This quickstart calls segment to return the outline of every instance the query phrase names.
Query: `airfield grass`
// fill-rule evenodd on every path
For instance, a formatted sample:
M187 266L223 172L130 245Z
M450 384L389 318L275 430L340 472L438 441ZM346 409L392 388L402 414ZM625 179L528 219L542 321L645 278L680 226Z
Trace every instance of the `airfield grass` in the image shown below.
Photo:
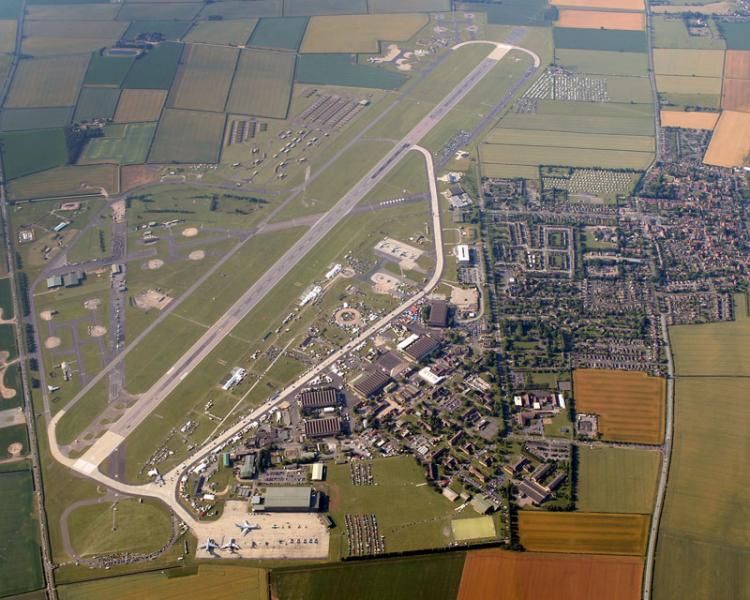
M295 57L292 53L251 49L241 51L227 103L227 111L233 114L262 116L273 118L286 118L290 101L294 73Z
M182 44L168 42L160 44L146 53L141 55L136 59L123 82L122 87L128 89L169 89L174 79L183 49Z
M101 85L119 87L122 83L135 60L135 57L110 57L95 51L92 55L83 81L84 85Z
M33 59L24 59L19 62L10 91L5 102L5 108L57 107L74 105L89 61L89 55L74 55L70 56Z
M552 24L544 20L548 6L546 0L506 0L501 3L469 2L457 3L457 9L466 11L487 13L487 23L494 24L529 26L540 26Z
M58 108L30 108L8 109L3 110L0 114L0 130L5 131L14 131L34 129L56 128L60 128L70 124L73 113L73 107L62 107Z
M519 512L519 532L521 545L528 551L598 554L641 555L645 552L650 518L648 514L639 514L526 511Z
M408 41L430 21L425 14L382 14L380 15L353 15L312 17L300 52L305 53L376 53L380 51L380 40L396 41Z
M158 126L153 144L147 162L156 163L213 163L218 162L225 122L225 114L217 113L171 109L166 109Z
M176 75L168 100L168 105L175 108L219 112L224 111L238 56L238 49L220 46L204 45L187 45L182 55L181 64Z
M465 555L462 551L428 556L418 556L325 566L297 567L275 569L271 573L271 586L274 596L281 600L324 600L332 598L356 598L360 600L378 600L385 598L392 600L430 600L455 598L458 591Z
M206 21L200 21L194 25L185 37L183 41L190 42L196 42L218 44L232 44L237 45L246 44L258 22L258 19L234 19L232 20Z
M61 586L58 591L61 600L87 600L93 598L107 598L111 600L141 600L150 598L164 600L182 600L195 597L204 600L225 600L229 598L248 600L268 600L267 575L264 569L241 566L225 566L218 564L199 564L197 568L197 573L181 574L179 570L136 574L132 575L106 578L93 581Z
M248 45L261 48L298 50L306 31L309 19L305 17L287 17L283 18L264 18L260 20L249 38Z
M708 36L696 36L689 33L683 18L676 18L657 15L651 16L653 44L655 48L713 49L722 50L726 47L725 42L711 19L705 20L713 35Z
M568 49L555 49L555 63L568 69L581 73L604 75L637 76L646 77L648 73L648 57L645 53L631 52L622 52L600 51Z
M103 188L110 194L117 193L119 189L119 168L114 165L93 165L89 166L64 166L14 180L10 186L10 197L14 199L41 198L57 196L78 195L90 194Z
M329 85L394 90L399 88L408 80L408 76L368 65L359 64L350 56L346 54L303 54L298 58L295 74L295 81L299 83L321 85Z
M94 259L103 258L111 248L111 233L110 222L108 216L102 215L105 218L101 220L99 225L88 228L82 232L68 251L68 259L72 262L82 262L88 259ZM100 233L104 240L105 251L102 251L100 241Z
M112 88L94 87L84 86L81 91L76 108L74 116L74 121L80 123L94 120L95 119L112 119L119 99L120 93L119 89Z
M36 519L34 515L33 488L32 475L28 467L17 471L0 473L0 505L4 508L0 514L0 552L5 558L0 564L0 595L4 596L26 592L42 587L43 583L41 556Z
M103 137L91 139L87 144L79 162L86 163L114 162L123 165L144 163L156 129L156 123L132 123L121 125L110 125L105 128Z
M86 556L114 552L135 552L146 553L158 550L169 540L172 528L170 516L163 506L155 501L147 501L142 503L135 499L124 499L115 503L105 502L77 507L68 516L68 525L70 532L72 546L79 555Z
M30 130L0 133L0 146L2 150L3 164L6 178L10 180L63 165L68 162L68 151L65 139L65 135L63 129L46 129L42 130Z
M582 446L578 448L579 456L577 500L576 505L580 511L591 512L647 513L653 510L660 459L660 453L636 449L616 448L590 448Z

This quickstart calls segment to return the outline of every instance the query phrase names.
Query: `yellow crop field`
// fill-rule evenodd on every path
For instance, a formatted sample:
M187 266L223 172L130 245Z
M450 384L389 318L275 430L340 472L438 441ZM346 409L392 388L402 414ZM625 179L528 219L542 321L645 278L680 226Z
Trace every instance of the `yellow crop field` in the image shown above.
M689 112L681 111L661 110L660 117L662 127L682 128L691 129L700 129L713 130L720 116L719 112L702 112L693 111Z
M645 26L645 14L636 12L624 12L584 10L568 9L562 8L559 12L558 26L562 27L598 29L634 30L636 31L643 30Z
M726 110L748 112L750 111L750 79L725 79L722 92L722 108Z
M157 121L159 119L167 94L166 90L146 89L126 89L122 91L115 114L114 121L120 123Z
M704 164L727 167L738 167L745 164L750 154L750 113L723 110L703 160Z
M372 15L317 16L310 20L301 48L302 53L379 53L379 41L384 40L396 42L408 40L428 23L428 17L423 14L380 14Z
M14 51L16 38L17 26L16 21L12 20L0 20L0 53L11 53Z
M580 413L591 413L599 415L599 431L603 439L646 444L661 444L664 436L665 382L663 378L650 376L642 372L595 369L576 369L573 374L573 391L576 409Z
M750 51L732 50L727 50L725 60L724 77L732 79L750 79Z
M520 511L519 516L519 532L521 544L529 551L574 553L613 554L641 556L645 552L650 516L646 514L559 512Z
M551 5L558 6L597 9L620 10L643 11L645 8L644 0L550 0Z
M674 49L656 48L654 52L654 67L657 75L688 76L718 78L722 76L724 61L724 50L688 49Z

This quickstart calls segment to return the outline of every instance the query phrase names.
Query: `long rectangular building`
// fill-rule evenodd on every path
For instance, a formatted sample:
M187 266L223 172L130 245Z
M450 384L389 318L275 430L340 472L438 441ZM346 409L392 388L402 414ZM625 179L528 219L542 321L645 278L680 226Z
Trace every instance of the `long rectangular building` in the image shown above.
M332 388L327 388L323 389L313 389L302 392L298 397L298 401L302 410L305 411L336 406L338 405L338 397L336 389Z
M306 437L311 438L324 437L336 435L341 432L341 422L339 417L324 417L326 418L314 419L309 419L304 422L304 428Z

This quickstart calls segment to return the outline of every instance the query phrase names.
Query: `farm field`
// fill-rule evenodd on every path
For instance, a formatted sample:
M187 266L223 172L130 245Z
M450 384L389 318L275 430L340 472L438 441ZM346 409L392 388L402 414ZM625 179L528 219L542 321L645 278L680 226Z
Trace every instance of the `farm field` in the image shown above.
M9 197L16 199L47 197L59 195L68 195L86 194L103 188L111 194L119 192L119 171L116 165L95 165L91 166L66 166L45 171L40 173L11 181Z
M480 159L483 164L494 164L535 166L539 165L599 168L606 169L624 168L637 169L642 169L648 166L654 156L649 152L640 152L564 147L507 145L495 144L485 144L481 146Z
M750 79L724 79L722 93L722 108L725 110L746 112L750 112Z
M571 9L561 9L557 23L559 27L614 30L625 30L642 31L645 26L645 14L636 12L622 12L598 11Z
M5 108L22 108L71 106L75 105L78 94L89 60L89 55L74 55L74 56L34 59L26 59L20 61L5 104Z
M401 0L368 0L368 6L371 13L387 13L410 12L438 12L450 10L450 4L449 0L411 0L406 4Z
M0 473L0 504L4 508L0 514L0 549L4 557L12 557L12 560L3 560L0 564L0 595L4 596L26 592L41 588L43 584L41 553L39 545L37 523L33 513L33 483L31 471L19 467L18 471Z
M647 40L644 32L638 31L609 30L578 28L559 28L554 28L554 43L556 48L562 48L624 52L647 52Z
M645 9L644 0L551 0L550 4L554 6L584 8L592 8L614 10L618 10L641 11Z
M267 575L265 570L251 567L213 564L202 564L197 567L197 573L183 572L179 569L125 576L113 577L68 585L59 586L58 593L61 600L87 600L93 598L107 598L111 600L142 600L148 597L158 598L162 600L182 600L193 597L209 600L243 599L252 600L268 600L266 583Z
M104 136L90 140L85 147L79 162L85 164L104 162L114 162L122 165L133 164L141 164L145 162L157 125L156 123L133 123L122 125L110 125L105 128Z
M169 163L173 162L194 163L213 163L218 162L225 122L225 114L172 109L166 109L157 129L155 138L147 161L154 163Z
M284 16L304 16L346 14L360 14L367 13L367 0L284 0Z
M750 51L727 50L725 54L724 77L728 79L750 79Z
M141 20L141 21L132 21L122 37L127 40L136 40L141 34L158 32L162 34L166 40L175 41L180 39L187 31L190 26L190 21L160 20Z
M567 49L555 49L555 63L568 69L581 73L600 75L638 76L646 77L648 73L648 57L645 53L627 52L614 52Z
M97 119L111 119L114 115L120 94L119 89L112 88L92 87L84 86L81 91L73 118L75 122L80 123Z
M131 57L110 57L94 52L92 55L83 81L84 85L102 85L119 87L130 69L135 59Z
M0 53L12 53L15 49L15 44L17 28L17 24L15 20L0 20Z
M295 50L296 51L299 47L305 34L309 19L306 17L287 17L283 18L260 19L249 40L248 45L265 48Z
M496 531L494 522L491 516L483 516L479 517L462 519L456 519L451 522L452 533L455 541L463 541L496 538Z
M46 129L42 130L31 130L8 132L0 134L0 146L2 150L4 174L7 179L14 179L55 167L65 165L68 161L68 151L65 139L65 135L62 129Z
M281 17L283 9L283 0L254 0L251 3L246 0L230 0L222 2L207 4L199 14L200 19L207 19L219 17L225 19L271 17Z
M713 130L721 114L717 112L693 111L689 112L669 110L662 110L660 114L660 119L662 127L669 127L693 129L704 129Z
M527 551L551 552L632 555L641 556L645 553L650 517L646 514L520 511L518 516L520 541Z
M73 107L63 107L59 108L3 109L0 115L0 131L14 131L28 129L34 129L55 128L64 127L70 123L73 115Z
M658 377L651 377L645 373L599 369L576 369L573 373L573 391L576 409L580 413L593 413L599 415L599 429L602 439L645 444L661 444L664 436L665 381Z
M577 500L576 505L579 510L587 512L648 513L653 510L660 459L659 452L625 448L590 448L582 446L578 448L579 456Z
M654 52L654 59L655 71L657 75L675 75L701 77L721 78L724 66L724 50L701 50L656 48Z
M26 54L38 57L66 54L89 53L114 43L120 38L127 27L127 23L120 23L112 21L102 21L92 27L90 22L70 20L66 21L25 21L24 38L22 45L22 51Z
M217 44L231 44L238 45L245 44L250 37L258 21L257 19L232 19L234 20L204 21L200 21L194 25L185 37L183 41L190 42L210 43Z
M301 48L302 53L376 53L380 51L379 41L405 41L411 38L429 22L428 16L421 14L411 14L385 15L356 15L312 17Z
M750 22L731 22L719 21L719 28L726 42L727 49L732 50L750 50Z
M605 597L609 600L639 600L643 567L641 559L635 557L590 555L515 553L494 549L467 552L457 600L536 600L542 598L546 600L599 600Z
M223 113L238 57L238 49L218 46L202 45L187 45L182 54L181 62L168 98L168 105L175 108L194 110L203 110Z
M201 3L156 3L150 4L146 3L126 2L117 15L117 20L122 21L157 20L164 20L187 21L191 20L195 17L202 7Z
M407 76L366 65L360 65L353 61L350 56L343 54L304 54L299 57L296 68L295 81L299 83L385 89L388 90L400 88L407 80Z
M746 163L750 150L750 113L724 110L720 117L712 138L703 160L705 164L728 167L741 166Z
M27 20L41 20L64 21L68 20L81 21L109 21L114 19L120 7L118 4L95 4L87 3L76 4L72 3L66 4L58 3L42 4L35 4L27 3L26 9L27 13Z
M545 21L545 14L548 6L545 0L506 0L502 3L464 2L457 4L457 10L477 12L487 12L487 24L500 25L516 25L537 26L550 25L549 21Z
M669 103L679 106L696 106L714 109L720 107L722 83L722 78L706 77L678 76L656 75L657 90Z
M227 103L227 112L240 115L253 115L274 118L286 118L289 105L294 74L295 57L292 53L260 50L241 50L239 60Z
M121 94L114 117L114 122L120 123L157 121L161 114L163 106L167 96L167 90L151 89L124 89Z
M677 371L675 394L675 432L669 483L658 537L653 597L660 600L683 596L706 597L729 600L737 597L737 591L750 589L750 576L746 567L750 554L750 521L746 518L750 484L744 462L749 450L746 432L750 424L750 417L746 397L750 326L746 295L737 295L736 299L736 321L700 325L671 327L670 334Z
M131 68L122 84L124 88L137 89L168 89L171 85L178 67L183 48L182 44L170 43L163 43L158 46L136 60Z
M690 34L682 18L653 15L651 20L655 48L718 49L723 51L726 45L717 28L709 18L707 22L712 34L711 36L695 36Z
M355 598L359 600L426 600L455 598L458 591L465 555L462 551L449 553L324 566L317 566L272 570L271 575L271 586L274 596L280 600L323 600L335 598Z
M648 152L654 152L654 140L651 136L615 135L582 133L551 131L532 131L521 129L514 129L496 128L485 139L484 145L491 146L495 144L508 144L534 146L568 147L575 148Z

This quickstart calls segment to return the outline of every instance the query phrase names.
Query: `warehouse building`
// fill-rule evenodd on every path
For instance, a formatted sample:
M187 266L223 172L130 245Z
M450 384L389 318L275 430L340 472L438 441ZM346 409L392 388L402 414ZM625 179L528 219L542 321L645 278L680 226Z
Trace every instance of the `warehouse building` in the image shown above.
M327 437L337 435L341 430L341 422L339 417L327 417L323 418L306 420L304 423L304 429L306 437L311 438Z
M281 512L311 512L320 510L323 497L322 493L318 492L309 486L280 486L276 487L268 487L263 497L263 503L252 506L254 511Z
M369 371L363 373L354 381L353 386L354 390L365 399L373 397L380 393L383 389L391 380L389 376L380 371Z
M404 349L405 354L415 361L418 362L427 358L436 352L440 347L440 343L436 340L428 336L423 336Z
M337 406L339 402L337 392L334 388L327 388L323 389L313 389L302 392L297 399L303 412Z
M428 324L430 327L445 328L449 326L449 307L447 302L443 301L433 301L430 305L430 311L428 320Z

